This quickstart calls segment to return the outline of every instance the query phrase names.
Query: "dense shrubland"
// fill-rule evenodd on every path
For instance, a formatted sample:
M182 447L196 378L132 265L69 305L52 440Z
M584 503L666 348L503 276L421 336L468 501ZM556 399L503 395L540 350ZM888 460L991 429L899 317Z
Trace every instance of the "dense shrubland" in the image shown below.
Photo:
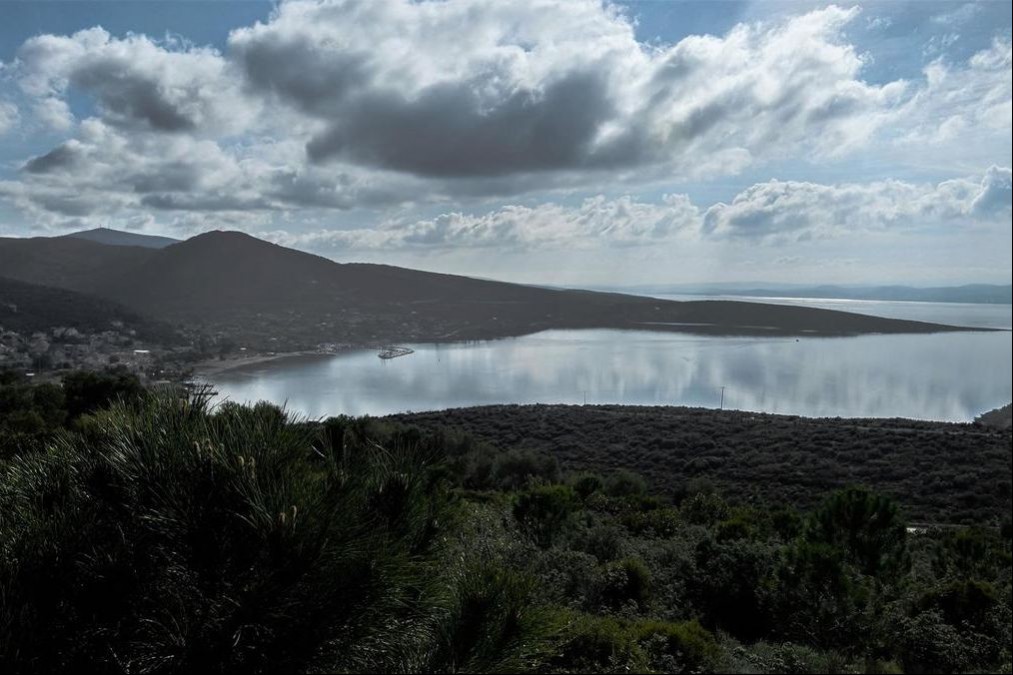
M110 399L97 386L84 411L57 421L47 435L9 439L0 466L0 672L278 672L329 671L458 672L1010 672L1010 526L908 531L903 504L860 487L825 494L805 513L785 505L736 504L702 483L675 500L653 496L644 480L630 472L565 473L551 456L533 451L499 451L455 431L426 431L389 421L336 417L319 424L294 419L272 405L210 407L204 392L120 393Z
M76 371L65 374L60 382L35 383L24 376L11 371L0 370L0 460L17 454L40 449L59 432L75 428L81 417L110 405L114 400L133 407L144 401L148 394L136 376L125 372L115 371L102 373L83 371Z
M564 470L609 472L625 468L644 476L654 493L677 500L707 483L738 503L787 504L811 510L824 494L855 483L869 486L901 502L909 518L915 523L996 525L1011 512L1013 461L1010 430L978 424L958 424L900 419L822 419L732 411L670 407L531 405L500 405L398 415L396 419L425 429L454 428L503 450L521 447L542 451L556 458Z

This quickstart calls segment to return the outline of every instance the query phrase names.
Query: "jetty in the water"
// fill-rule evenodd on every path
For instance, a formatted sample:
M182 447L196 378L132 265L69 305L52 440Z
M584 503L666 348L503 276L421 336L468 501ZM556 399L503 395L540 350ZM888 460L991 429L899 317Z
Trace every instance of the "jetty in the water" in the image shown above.
M391 359L411 354L415 351L414 350L406 347L392 347L383 348L378 354L378 357L382 359Z

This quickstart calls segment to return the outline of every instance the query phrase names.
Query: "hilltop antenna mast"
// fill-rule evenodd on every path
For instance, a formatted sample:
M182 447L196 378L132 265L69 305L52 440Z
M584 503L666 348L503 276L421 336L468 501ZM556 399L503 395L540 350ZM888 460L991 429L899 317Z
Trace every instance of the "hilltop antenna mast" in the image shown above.
M726 386L721 386L720 402L719 406L719 410L723 410L723 406L725 390Z

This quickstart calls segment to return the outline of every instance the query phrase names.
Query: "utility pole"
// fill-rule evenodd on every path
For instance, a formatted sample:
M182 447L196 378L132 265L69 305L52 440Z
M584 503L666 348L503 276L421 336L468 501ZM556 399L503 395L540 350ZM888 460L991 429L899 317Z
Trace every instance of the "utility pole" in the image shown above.
M719 410L723 410L723 405L725 389L725 386L721 386L721 390L720 403Z

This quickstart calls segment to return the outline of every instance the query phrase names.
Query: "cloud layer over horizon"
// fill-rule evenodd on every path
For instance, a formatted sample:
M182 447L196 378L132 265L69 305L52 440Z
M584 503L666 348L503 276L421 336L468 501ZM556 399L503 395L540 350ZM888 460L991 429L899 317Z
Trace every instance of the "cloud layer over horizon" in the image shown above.
M677 241L746 239L767 246L885 232L920 237L945 231L991 231L1008 241L1010 228L1011 48L1008 28L966 58L928 57L918 77L870 79L867 73L877 55L861 51L849 37L863 14L861 8L835 6L740 23L720 34L690 35L668 42L639 41L629 9L589 0L528 2L371 0L291 1L280 4L265 22L233 28L223 50L189 43L181 36L114 35L98 26L67 35L41 34L27 39L0 68L0 135L50 139L41 152L0 158L16 166L0 183L0 201L14 206L29 227L56 232L99 225L183 235L216 228L241 229L320 251L475 249L637 247ZM696 198L680 188L730 181L739 187L723 200ZM806 165L837 168L834 180L797 180ZM855 167L873 162L897 167L867 179ZM796 167L793 180L770 180L774 167Z

